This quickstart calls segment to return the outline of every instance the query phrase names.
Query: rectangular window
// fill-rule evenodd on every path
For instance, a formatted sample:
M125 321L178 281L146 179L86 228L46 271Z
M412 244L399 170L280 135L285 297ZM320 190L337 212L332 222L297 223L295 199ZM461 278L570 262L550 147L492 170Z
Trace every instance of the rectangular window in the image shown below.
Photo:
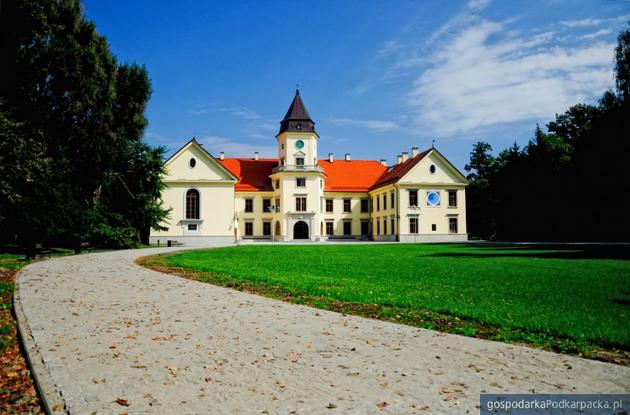
M410 190L408 191L409 197L409 207L416 206L418 206L418 191L416 190Z
M196 231L197 229L197 224L189 224L188 226L188 230L191 231Z
M245 199L245 212L253 212L253 199L249 198L247 199Z
M343 234L347 236L351 235L352 233L351 229L352 227L352 222L350 221L344 221L343 224Z
M449 190L448 193L448 206L451 207L457 207L457 191L455 190Z
M450 217L449 220L449 232L452 233L458 233L458 223L457 218L453 217Z
M332 213L333 211L333 199L326 199L325 204L325 211L328 213Z
M280 187L280 182L279 180L275 180L275 185L276 189L279 189Z
M436 231L437 230L437 226L436 224L432 224L432 231Z
M418 232L418 218L410 218L409 221L409 230L411 234L417 234Z
M329 235L333 235L334 231L334 229L333 225L334 225L332 221L327 221L326 224L326 234Z
M380 196L377 196L376 199L376 211L379 211L380 209Z
M362 220L361 223L361 235L368 235L369 233L369 222L366 220Z
M275 199L275 204L276 212L279 212L280 210L280 199L278 198Z
M387 194L383 194L383 210L386 210L387 208Z
M306 210L306 197L296 197L296 211L301 212L305 212Z
M299 157L295 159L296 163L296 166L302 166L303 168L304 164L304 158Z
M383 234L387 234L388 233L387 230L387 221L384 217L383 220Z
M344 213L350 213L351 211L351 199L344 199L343 202L343 209Z
M392 235L395 234L395 220L393 219L391 219L391 233Z
M245 236L253 236L253 222L245 222Z
M271 222L266 221L264 222L263 223L263 235L266 236L271 236Z
M380 235L380 222L378 219L376 222L377 226L377 230L376 234L379 235Z
M271 199L263 199L263 212L271 212Z
M390 206L393 210L395 207L395 193L393 192L391 192L390 197Z
M361 213L368 213L369 211L369 199L361 199L360 203L361 205Z
M296 186L299 187L306 187L306 178L302 177L298 177L297 179L296 177Z

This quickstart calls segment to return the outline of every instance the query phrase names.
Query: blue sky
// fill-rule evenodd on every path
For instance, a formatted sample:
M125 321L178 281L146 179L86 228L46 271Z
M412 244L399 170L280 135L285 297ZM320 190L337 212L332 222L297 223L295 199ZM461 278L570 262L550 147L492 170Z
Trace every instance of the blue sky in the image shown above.
M173 152L195 135L213 155L223 150L228 157L253 155L254 150L271 157L276 155L275 135L294 94L296 82L320 135L320 158L333 151L338 157L350 152L354 159L386 159L394 163L397 154L414 146L427 149L435 137L436 147L461 169L466 164L473 143L483 139L499 151L515 141L524 145L531 137L537 122L542 125L577 102L593 103L607 89L613 87L613 55L618 33L629 25L630 1L500 1L481 0L459 1L239 1L116 1L88 0L83 2L86 15L108 39L119 61L146 65L154 88L147 115L150 122L144 138L152 145L165 145Z

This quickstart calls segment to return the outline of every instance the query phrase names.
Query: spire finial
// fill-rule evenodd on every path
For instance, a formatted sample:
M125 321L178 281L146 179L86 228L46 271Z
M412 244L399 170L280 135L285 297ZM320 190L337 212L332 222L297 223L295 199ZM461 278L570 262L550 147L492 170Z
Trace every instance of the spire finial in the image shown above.
M296 94L299 94L299 83L296 83Z
M435 138L433 139L432 140L432 148L435 148L435 140L436 142Z

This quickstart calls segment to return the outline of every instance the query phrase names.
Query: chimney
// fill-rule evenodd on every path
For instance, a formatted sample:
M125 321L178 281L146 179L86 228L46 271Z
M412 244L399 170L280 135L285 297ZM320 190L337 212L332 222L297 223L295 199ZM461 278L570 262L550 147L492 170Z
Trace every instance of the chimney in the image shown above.
M397 164L401 164L402 162L402 155L398 154L400 155L397 155Z
M346 153L345 156L345 161L351 161L351 157L350 153Z
M254 153L254 160L259 160L259 153L260 152L256 151Z
M408 153L406 152L402 152L402 162L404 162L408 160Z
M412 147L411 152L411 157L414 158L419 154L419 148L417 147Z
M224 160L225 159L225 155L223 151L221 151L219 157L220 160Z
M333 153L328 153L328 161L332 163L334 160Z
M387 167L387 160L385 159L381 159L380 162L383 166Z

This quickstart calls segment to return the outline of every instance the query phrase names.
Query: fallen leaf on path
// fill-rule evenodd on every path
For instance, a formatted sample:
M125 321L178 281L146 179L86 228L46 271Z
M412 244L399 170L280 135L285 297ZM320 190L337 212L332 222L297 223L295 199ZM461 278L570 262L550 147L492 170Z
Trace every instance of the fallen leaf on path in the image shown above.
M129 406L129 401L123 398L118 397L115 402L122 406Z

